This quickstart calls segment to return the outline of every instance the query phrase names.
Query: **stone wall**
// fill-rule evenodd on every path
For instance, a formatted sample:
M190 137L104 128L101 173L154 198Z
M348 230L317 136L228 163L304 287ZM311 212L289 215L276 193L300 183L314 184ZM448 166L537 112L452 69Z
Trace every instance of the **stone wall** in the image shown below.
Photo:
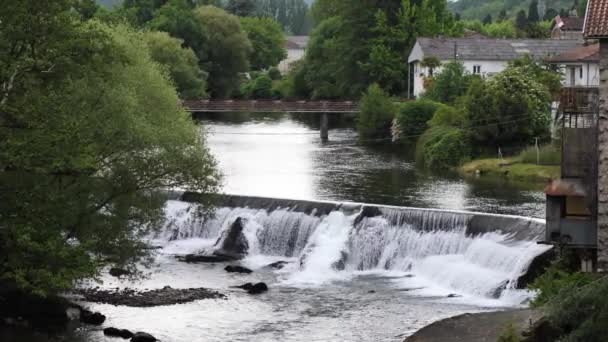
M598 178L598 269L601 271L608 271L608 38L601 40L600 56L600 106L599 121L598 125L599 129L598 145L599 153Z

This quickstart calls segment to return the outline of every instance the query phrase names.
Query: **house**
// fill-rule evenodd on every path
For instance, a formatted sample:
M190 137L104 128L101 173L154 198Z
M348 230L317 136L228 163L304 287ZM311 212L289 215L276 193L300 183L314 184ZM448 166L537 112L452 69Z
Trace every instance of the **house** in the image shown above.
M280 62L278 68L283 74L288 72L291 64L303 58L305 53L309 38L308 36L287 36L286 39L286 43L285 47L287 51L287 58Z
M599 65L600 55L599 43L578 47L553 57L547 58L546 61L556 66L561 71L562 77L562 85L572 87L582 86L583 87L598 87L600 83Z
M418 38L408 58L410 73L408 83L410 96L417 97L425 91L425 80L441 69L426 66L425 61L433 59L438 61L442 64L453 60L457 60L463 63L466 70L471 73L486 77L502 71L506 68L509 61L528 55L540 59L558 55L583 45L581 40L521 39L453 38Z
M608 0L589 0L588 2L584 26L584 37L587 39L595 39L599 41L599 61L600 75L599 94L597 124L597 152L595 160L597 164L596 184L597 194L597 267L599 271L608 271Z
M551 30L551 39L583 39L583 29L584 19L576 16L562 17L558 15L554 19L552 23Z

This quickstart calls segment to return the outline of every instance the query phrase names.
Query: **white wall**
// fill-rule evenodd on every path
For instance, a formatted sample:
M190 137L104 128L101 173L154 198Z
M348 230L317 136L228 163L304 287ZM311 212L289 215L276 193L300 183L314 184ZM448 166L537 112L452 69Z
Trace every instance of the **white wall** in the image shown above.
M299 60L303 58L304 56L305 50L303 49L288 49L287 52L287 58L280 62L278 67L282 74L288 73L290 64Z
M599 63L564 63L558 66L562 75L562 85L567 86L599 86L600 82ZM572 74L572 70L574 70L574 75ZM574 79L571 77L574 76Z

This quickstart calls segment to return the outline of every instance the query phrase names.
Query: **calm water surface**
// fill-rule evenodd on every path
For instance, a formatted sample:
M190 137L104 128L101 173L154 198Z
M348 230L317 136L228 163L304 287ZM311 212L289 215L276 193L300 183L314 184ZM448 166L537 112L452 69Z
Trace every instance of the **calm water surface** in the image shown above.
M308 199L334 200L418 207L465 210L539 217L544 217L544 196L537 185L508 182L502 179L466 179L454 174L436 174L418 169L402 148L395 148L362 146L357 140L357 136L352 123L343 117L339 122L335 116L330 124L330 142L322 143L318 133L318 117L311 115L257 115L239 114L218 116L206 114L197 117L208 132L209 147L218 160L225 177L224 191L231 194Z

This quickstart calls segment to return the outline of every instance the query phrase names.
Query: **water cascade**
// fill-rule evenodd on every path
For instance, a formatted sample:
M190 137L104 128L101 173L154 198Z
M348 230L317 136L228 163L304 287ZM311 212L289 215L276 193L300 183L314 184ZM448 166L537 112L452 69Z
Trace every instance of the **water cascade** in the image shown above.
M522 300L514 295L518 277L525 273L533 259L549 248L536 243L544 227L543 221L511 216L339 203L280 200L230 196L209 216L199 215L195 203L173 200L166 202L167 221L164 227L154 238L165 241L197 238L214 240L239 217L246 222L243 231L249 245L249 256L273 256L291 258L294 262L284 281L290 285L317 286L329 281L345 279L367 272L392 272L416 279L429 294L453 293L465 296L504 300Z

